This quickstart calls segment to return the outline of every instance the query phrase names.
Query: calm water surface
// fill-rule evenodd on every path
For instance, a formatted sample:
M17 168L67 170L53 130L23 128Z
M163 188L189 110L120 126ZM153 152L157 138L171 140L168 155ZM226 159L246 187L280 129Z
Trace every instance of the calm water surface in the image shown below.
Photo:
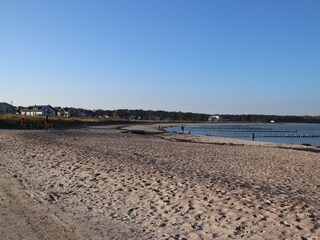
M216 136L233 138L247 140L252 140L252 133L255 137L255 141L260 141L280 143L295 144L309 144L315 146L320 146L320 124L250 124L246 125L242 124L210 124L206 125L184 125L184 133L190 132L195 135ZM181 126L172 127L166 128L167 131L172 132L182 133Z

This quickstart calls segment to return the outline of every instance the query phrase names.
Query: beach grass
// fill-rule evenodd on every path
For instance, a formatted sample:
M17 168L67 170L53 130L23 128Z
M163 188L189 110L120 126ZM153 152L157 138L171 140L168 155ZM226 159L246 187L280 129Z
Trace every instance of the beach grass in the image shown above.
M95 118L89 118L73 117L69 118L65 117L49 117L49 123L50 127L56 128L75 127L80 127L90 125L119 124L124 123L128 123L128 120L117 119ZM5 129L17 129L22 128L20 122L23 117L27 121L26 128L29 129L43 129L45 125L44 121L45 117L43 116L29 116L14 114L0 114L0 128Z

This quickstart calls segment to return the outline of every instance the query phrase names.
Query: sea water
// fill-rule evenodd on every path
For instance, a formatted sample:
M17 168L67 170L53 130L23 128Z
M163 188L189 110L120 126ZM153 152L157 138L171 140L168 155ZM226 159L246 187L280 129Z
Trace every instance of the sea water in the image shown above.
M254 140L259 141L280 143L293 144L305 144L315 146L320 146L320 124L198 124L193 124L189 125L184 125L184 134L189 132L194 135L200 135L211 136L226 137L247 140L252 140L252 134L254 134ZM180 133L182 132L181 127L182 125L165 128L167 131Z

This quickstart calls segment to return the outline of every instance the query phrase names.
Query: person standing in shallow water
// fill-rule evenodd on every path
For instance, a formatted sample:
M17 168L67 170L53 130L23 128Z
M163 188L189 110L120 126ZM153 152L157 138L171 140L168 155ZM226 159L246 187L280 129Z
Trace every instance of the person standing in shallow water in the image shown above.
M256 140L255 139L255 134L253 132L251 136L252 137L252 141Z
M184 126L182 124L181 129L182 133L184 133Z

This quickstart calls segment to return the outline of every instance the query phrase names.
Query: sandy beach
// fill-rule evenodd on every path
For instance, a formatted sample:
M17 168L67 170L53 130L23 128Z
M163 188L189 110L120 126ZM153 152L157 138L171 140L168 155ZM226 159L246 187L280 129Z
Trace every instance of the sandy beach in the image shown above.
M320 148L245 141L232 139L165 133L150 125L140 126L118 127L95 127L79 129L43 131L37 130L0 130L0 233L1 239L241 239L320 239Z

